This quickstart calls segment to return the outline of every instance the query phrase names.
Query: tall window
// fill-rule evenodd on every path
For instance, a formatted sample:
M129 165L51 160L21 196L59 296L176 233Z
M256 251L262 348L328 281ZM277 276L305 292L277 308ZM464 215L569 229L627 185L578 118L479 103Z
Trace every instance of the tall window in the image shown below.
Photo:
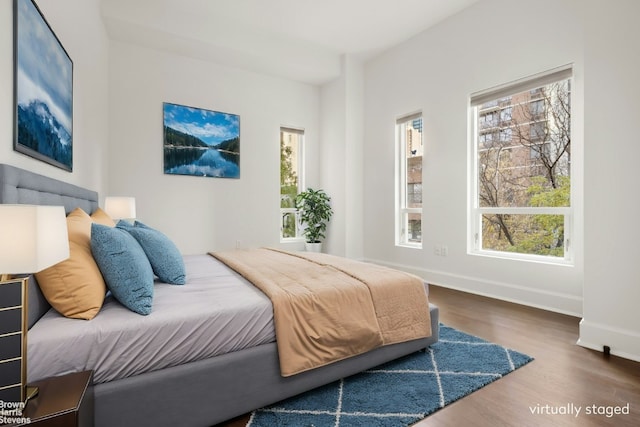
M475 160L473 166L474 177L470 218L471 240L472 252L526 259L544 259L549 261L566 262L571 260L572 249L570 245L572 216L571 193L571 68L563 68L506 86L473 95L471 99ZM494 137L497 131L501 137Z
M422 137L423 123L422 117L420 113L399 118L396 123L397 141L397 153L398 157L397 170L398 184L397 188L396 231L396 244L402 246L421 247L422 243L421 223L422 219L422 175L423 141Z
M304 189L303 168L303 149L304 131L296 129L286 128L280 128L280 232L281 241L289 241L303 239L300 228L295 207L295 199L298 193Z

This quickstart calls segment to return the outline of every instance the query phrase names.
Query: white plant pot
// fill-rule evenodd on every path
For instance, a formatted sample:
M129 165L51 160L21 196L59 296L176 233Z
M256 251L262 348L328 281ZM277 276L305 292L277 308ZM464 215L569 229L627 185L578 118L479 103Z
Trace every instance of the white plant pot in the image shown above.
M322 248L322 243L313 243L305 242L305 247L306 251L311 252L321 252Z

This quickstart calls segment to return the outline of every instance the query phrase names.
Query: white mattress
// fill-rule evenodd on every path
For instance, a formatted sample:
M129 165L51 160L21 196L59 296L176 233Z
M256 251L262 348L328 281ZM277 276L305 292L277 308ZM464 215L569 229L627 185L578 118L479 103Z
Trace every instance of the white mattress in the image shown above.
M184 285L171 285L157 282L154 291L153 311L150 315L144 316L131 312L109 296L99 314L91 321L65 318L51 308L28 332L28 380L33 381L52 376L90 369L94 371L94 383L106 382L214 356L274 341L273 310L270 300L250 283L209 255L184 256L188 282Z

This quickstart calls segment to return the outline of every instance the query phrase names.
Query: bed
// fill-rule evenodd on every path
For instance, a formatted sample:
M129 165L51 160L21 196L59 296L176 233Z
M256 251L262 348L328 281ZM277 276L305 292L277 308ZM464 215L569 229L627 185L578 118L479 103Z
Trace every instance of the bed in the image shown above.
M355 356L289 376L282 376L275 337L270 300L243 277L209 254L184 256L189 280L183 288L156 282L154 301L154 316L143 316L129 312L111 297L107 297L98 315L90 321L65 318L48 305L35 279L29 282L29 332L28 337L29 381L86 369L94 370L95 425L99 427L118 426L211 426L261 407L425 348L438 339L438 308L429 303L431 336L383 346ZM62 205L68 213L79 207L89 214L98 208L98 193L8 165L0 165L0 203ZM208 314L210 305L178 302L184 292L193 293L200 301L218 301L219 307L234 307L231 314ZM179 317L180 329L170 334L162 334L165 311ZM83 334L103 346L93 352L90 346L77 344ZM241 297L224 295L229 286L241 289ZM151 353L141 340L158 342ZM221 341L211 344L212 335L225 335ZM215 296L208 300L205 292L214 292ZM113 322L122 322L114 333ZM123 322L119 316L123 314L131 320ZM71 353L64 353L68 348L75 348Z

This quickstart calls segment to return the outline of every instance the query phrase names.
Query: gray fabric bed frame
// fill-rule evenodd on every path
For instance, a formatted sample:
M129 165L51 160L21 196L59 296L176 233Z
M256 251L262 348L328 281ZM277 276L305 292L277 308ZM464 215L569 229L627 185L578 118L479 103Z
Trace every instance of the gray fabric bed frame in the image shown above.
M208 427L250 411L425 348L438 340L438 308L430 304L433 337L388 346L308 372L285 378L280 376L276 343L271 343L211 358L94 386L95 406L95 423L96 427L193 426ZM91 214L98 206L98 196L96 192L8 165L0 164L0 204L17 204L63 205L67 213L79 206ZM50 308L42 295L35 280L30 280L29 293L29 328Z

